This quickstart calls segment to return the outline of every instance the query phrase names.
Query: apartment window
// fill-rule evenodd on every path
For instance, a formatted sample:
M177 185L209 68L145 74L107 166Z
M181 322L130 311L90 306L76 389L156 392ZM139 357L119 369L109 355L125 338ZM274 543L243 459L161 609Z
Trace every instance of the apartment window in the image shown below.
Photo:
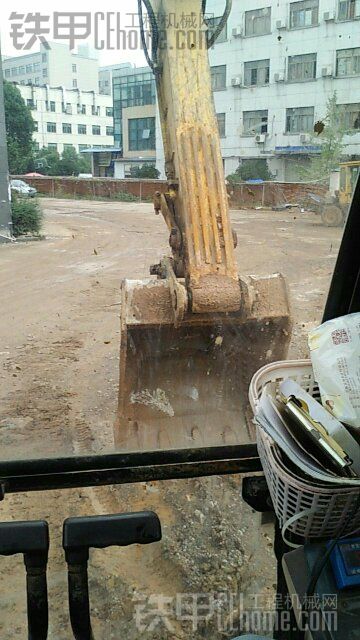
M69 123L63 123L62 126L62 130L64 134L71 134L72 132L72 125Z
M222 18L220 17L210 17L205 20L206 23L208 27L208 39L210 39L216 30ZM216 40L216 44L221 43L226 41L227 39L227 22L224 27L218 36Z
M299 28L317 25L318 24L319 4L319 0L302 0L302 1L290 3L290 28Z
M31 64L27 64L26 67L26 73L32 73L33 71L33 65ZM35 65L34 66L35 68Z
M336 51L336 75L340 77L343 76L350 76L360 74L360 48L356 48L344 49Z
M29 99L27 99L26 102L27 106L31 109L35 109L36 107L36 102L31 98Z
M113 136L114 134L114 128L111 126L106 126L106 135L109 136Z
M82 124L79 124L78 127L78 134L82 135L86 135L87 131L86 130L86 125Z
M63 113L72 114L72 107L71 103L62 103L62 111Z
M244 84L247 86L264 85L269 83L269 74L270 62L269 58L264 60L253 61L249 62L245 62L244 67Z
M106 116L111 117L113 117L113 107L106 107Z
M245 12L245 36L255 36L259 35L268 34L271 32L271 7L267 7L258 9Z
M226 118L226 114L224 113L218 113L217 115L216 113L218 128L220 137L223 138L226 136L226 128L225 124Z
M27 84L26 83L25 80L20 80L20 84L23 85Z
M292 82L296 82L310 80L316 78L316 59L317 57L316 52L312 54L306 54L294 56L289 56L288 61L288 81Z
M81 104L77 104L77 113L80 114L86 115L86 105Z
M92 105L91 111L92 113L92 115L99 116L100 114L100 107L98 106Z
M350 20L355 19L360 17L360 0L340 0L339 5L338 20Z
M47 122L47 132L52 133L56 133L56 123L54 122Z
M300 107L296 108L290 108L286 109L286 133L297 133L310 132L313 130L314 118L314 107Z
M57 152L57 143L48 143L47 147L50 149L56 150Z
M39 142L34 141L36 142L33 143L35 151L38 151L40 147L40 146Z
M18 71L19 75L23 75L25 72L25 66L20 66L18 69Z
M101 135L101 130L99 125L93 125L92 128L92 134L95 135Z
M211 66L211 80L212 90L215 91L222 90L226 88L226 65L221 65L217 66Z
M349 130L360 130L360 103L354 103L348 104L339 105L339 108L343 124Z
M33 66L33 70L34 72L39 71L40 71L40 63L34 63Z
M33 120L35 121L33 121L34 125L34 131L37 132L38 132L38 121Z
M262 133L267 133L268 121L268 110L256 110L254 111L249 111L243 112L243 135L252 135Z
M75 149L74 145L70 144L64 144L63 147L64 151L66 150L70 150L70 149L75 151Z
M79 144L78 149L79 149L79 153L83 151L88 148L89 148L89 145L85 144Z
M55 112L56 110L56 106L55 101L50 101L50 110L51 112Z
M11 75L13 76L17 75L17 67L13 67L11 70Z
M143 150L151 150L155 149L155 119L153 116L148 118L141 118L129 119L128 124L129 150L134 150L138 151Z
M77 88L77 81L78 80L74 79L72 81L72 86L73 88Z
M5 77L10 77L10 69L6 69L5 72Z
M42 76L45 77L47 76L47 68L43 68L42 72Z
M45 61L45 64L47 60L47 56L46 53L43 53L42 56L42 60L43 64Z
M77 72L77 68L76 64L72 64L72 72L76 73Z
M40 83L40 79L39 77L35 77L34 82L35 84L39 84Z

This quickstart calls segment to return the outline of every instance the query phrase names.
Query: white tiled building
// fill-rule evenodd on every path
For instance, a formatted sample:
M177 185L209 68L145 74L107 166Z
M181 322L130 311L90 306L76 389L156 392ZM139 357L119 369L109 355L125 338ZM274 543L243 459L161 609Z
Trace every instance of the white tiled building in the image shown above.
M47 86L29 86L17 85L26 104L31 108L36 128L34 139L38 147L47 147L54 148L60 153L68 146L72 146L79 152L90 147L113 147L114 142L113 129L113 109L111 96L101 95L92 91L82 91L75 89L56 88Z
M336 91L338 104L342 107L347 125L356 133L345 137L346 154L360 156L360 0L306 0L272 3L262 0L235 0L226 30L210 52L215 106L218 117L226 176L234 171L242 159L257 157L266 158L277 180L297 180L299 165L307 162L314 143L309 135L316 121L325 118L327 98ZM224 0L207 0L207 13L219 18L224 8ZM158 133L157 148L158 167L163 169L161 141Z
M67 45L51 41L49 50L41 43L40 51L14 57L3 57L3 77L9 81L16 82L23 85L29 84L38 85L63 86L69 89L75 88L83 90L92 90L98 92L98 60L91 54L87 45L79 45L77 54L71 51Z

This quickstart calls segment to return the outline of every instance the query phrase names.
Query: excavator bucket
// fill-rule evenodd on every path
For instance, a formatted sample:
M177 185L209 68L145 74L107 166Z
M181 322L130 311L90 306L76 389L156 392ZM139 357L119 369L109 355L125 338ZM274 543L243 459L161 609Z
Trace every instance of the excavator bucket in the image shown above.
M282 275L276 274L265 278L252 277L240 280L243 297L247 302L240 312L228 314L188 314L181 323L175 326L169 285L167 281L150 278L145 281L124 280L122 287L120 374L119 404L116 431L116 445L123 450L149 450L246 443L255 438L248 405L248 387L252 374L262 365L285 357L291 330L286 286Z

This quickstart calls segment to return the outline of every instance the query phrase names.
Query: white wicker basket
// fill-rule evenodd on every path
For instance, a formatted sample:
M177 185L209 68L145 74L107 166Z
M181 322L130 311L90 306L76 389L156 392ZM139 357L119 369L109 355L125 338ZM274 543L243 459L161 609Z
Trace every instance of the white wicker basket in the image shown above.
M340 534L348 534L360 528L360 509L356 509L358 502L360 489L356 487L328 485L324 484L320 487L300 477L296 477L293 472L286 470L279 457L277 446L261 427L257 426L257 436L258 450L271 496L275 512L282 527L287 524L286 529L303 538L332 538ZM279 362L264 366L254 375L250 385L249 394L250 403L255 416L262 390L267 382L280 382L286 378L291 378L297 382L316 399L320 397L319 390L313 376L313 372L310 360Z

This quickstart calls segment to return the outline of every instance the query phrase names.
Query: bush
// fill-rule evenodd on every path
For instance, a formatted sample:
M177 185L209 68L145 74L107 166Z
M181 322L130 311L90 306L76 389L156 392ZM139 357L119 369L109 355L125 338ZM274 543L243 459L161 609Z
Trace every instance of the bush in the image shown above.
M41 229L43 215L39 204L36 199L21 199L12 194L13 199L11 205L13 229L13 235L16 237L27 234L38 235Z
M135 202L139 200L139 198L131 193L119 191L110 196L110 199L117 200L124 202Z
M131 167L130 171L131 175L131 178L138 178L159 179L160 173L153 164L145 164L140 167L136 166Z
M274 176L270 173L266 159L259 159L256 158L243 161L238 167L234 173L227 176L227 180L231 183L237 183L254 179L260 179L265 181L269 181L273 180Z

